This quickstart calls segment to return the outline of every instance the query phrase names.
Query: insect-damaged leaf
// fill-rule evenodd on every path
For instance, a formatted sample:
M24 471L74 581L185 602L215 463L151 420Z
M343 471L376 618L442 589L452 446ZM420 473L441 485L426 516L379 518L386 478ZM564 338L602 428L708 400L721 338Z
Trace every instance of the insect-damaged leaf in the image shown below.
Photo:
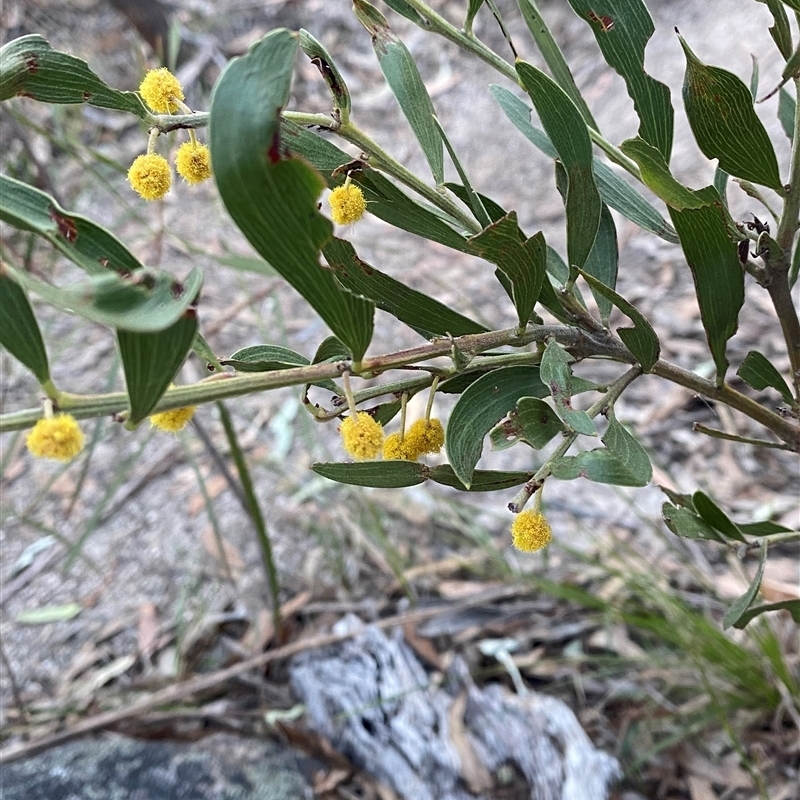
M145 119L149 113L137 93L123 92L110 88L90 69L85 61L68 54L55 50L39 34L30 34L11 41L0 49L0 102L16 95L31 97L42 102L57 104L71 104L86 103L99 107L128 112Z
M571 6L591 27L606 62L623 77L640 121L638 135L660 151L668 162L670 157L674 124L674 112L671 104L669 87L648 75L644 68L645 48L656 29L643 0L569 0Z
M372 337L374 308L371 302L344 289L319 262L319 250L332 235L332 224L318 212L317 200L325 184L321 175L305 161L287 154L281 141L280 112L287 105L298 42L296 35L283 28L271 32L250 48L245 56L233 59L226 67L215 88L210 115L210 148L216 182L223 202L234 221L260 255L308 301L337 337L348 346L354 359L361 360Z
M524 327L530 319L535 304L539 297L546 270L546 246L543 234L539 232L526 240L518 225L516 212L512 212L469 239L469 252L497 265L498 269L505 275L511 285L511 296L517 311L520 326Z

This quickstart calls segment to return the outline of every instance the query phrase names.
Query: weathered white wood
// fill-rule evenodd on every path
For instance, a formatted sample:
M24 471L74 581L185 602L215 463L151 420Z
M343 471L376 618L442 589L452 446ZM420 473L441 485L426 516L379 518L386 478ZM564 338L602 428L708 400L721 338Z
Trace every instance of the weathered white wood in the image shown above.
M408 800L473 800L477 796L466 790L471 779L482 770L461 763L460 753L471 752L493 776L504 765L513 763L528 782L531 800L607 800L610 787L619 776L618 761L594 747L570 708L560 700L535 693L520 698L497 684L481 689L473 684L462 661L456 661L441 687L433 686L421 664L399 635L390 638L376 628L366 627L358 637L328 650L305 653L295 658L290 669L293 687L305 704L311 726L354 762ZM454 701L463 692L467 695L460 735L467 738L468 746L455 747L450 719ZM352 616L339 624L350 626L363 624Z

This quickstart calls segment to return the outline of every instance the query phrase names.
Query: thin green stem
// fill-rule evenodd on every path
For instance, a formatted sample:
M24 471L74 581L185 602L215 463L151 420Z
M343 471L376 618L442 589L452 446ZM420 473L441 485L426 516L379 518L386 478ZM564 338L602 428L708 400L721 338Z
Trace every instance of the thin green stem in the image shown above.
M576 432L567 434L555 449L545 463L522 488L509 504L509 509L515 513L519 513L524 507L531 495L538 491L546 479L551 474L553 465L565 455L577 439L580 434ZM610 384L603 396L590 406L586 413L593 418L611 406L634 380L643 374L641 366L636 365Z
M449 198L428 185L417 176L398 162L369 136L351 122L347 122L334 130L338 135L359 147L370 156L370 165L391 175L452 217L468 231L472 233L480 233L481 227Z

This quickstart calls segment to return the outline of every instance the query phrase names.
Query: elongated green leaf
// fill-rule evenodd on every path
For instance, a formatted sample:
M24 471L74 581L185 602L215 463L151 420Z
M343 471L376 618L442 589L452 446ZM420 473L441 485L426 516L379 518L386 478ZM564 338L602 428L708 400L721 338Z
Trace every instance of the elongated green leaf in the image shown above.
M552 35L541 14L534 0L518 0L518 4L524 20L541 54L559 86L570 98L577 108L586 124L599 131L599 128L574 81L572 74L560 48Z
M467 239L451 227L429 209L412 200L387 178L377 171L366 168L359 172L350 172L364 193L369 213L400 229L460 251L466 251ZM342 184L346 178L342 175L332 176L333 171L353 160L350 156L330 142L314 133L283 119L282 126L284 142L292 151L301 155L323 174L329 188Z
M787 14L781 0L757 0L767 5L774 21L774 25L768 29L781 54L785 59L789 59L792 49L791 31Z
M517 402L516 411L511 414L509 420L518 429L520 438L535 449L540 449L561 433L565 433L565 427L554 410L544 401L538 398L524 397Z
M743 534L751 536L769 536L781 533L791 532L791 529L787 527L768 520L757 522L738 524L738 528Z
M779 92L779 98L778 115L781 126L787 136L791 141L793 137L794 122L796 110L796 101L786 89L781 88Z
M538 367L517 366L500 368L482 376L469 385L462 393L449 418L446 434L446 451L455 475L468 489L471 485L474 469L481 455L484 437L494 426L514 408L518 399L526 396L543 397L548 394L547 388L541 381Z
M596 435L596 428L593 421L586 412L573 409L571 405L571 398L574 394L570 364L574 359L564 348L553 339L548 342L542 357L540 367L540 374L542 382L548 387L556 407L559 416L569 428L578 433L591 436Z
M450 334L455 336L486 331L484 327L424 294L412 289L361 260L350 243L334 237L322 248L325 258L341 283L352 292L363 295L373 301L377 306L411 327L427 339Z
M582 270L581 275L590 285L594 291L606 297L633 322L634 328L618 328L617 333L622 341L635 357L645 372L649 372L657 361L660 355L660 343L654 330L646 318L630 303L618 294L592 276Z
M640 121L638 135L659 150L668 162L670 157L674 125L674 113L670 99L670 92L667 86L648 75L644 68L646 46L656 29L644 3L639 0L570 0L570 4L578 15L588 22L592 29L605 61L623 77Z
M783 192L777 161L769 136L754 109L752 97L746 85L736 75L717 67L707 66L696 57L683 38L679 36L687 61L683 90L684 104L694 137L705 157L719 159L719 166L731 175Z
M137 93L112 90L89 68L86 62L68 54L52 49L45 39L35 33L15 39L0 48L0 101L16 96L27 96L46 103L63 104L87 103L96 106L129 112L141 118L147 118L148 112Z
M618 248L616 227L607 206L603 204L601 213L599 229L592 249L584 266L584 271L598 279L601 283L613 290L616 285L618 266ZM603 322L607 327L613 304L609 298L600 292L592 289Z
M263 344L250 346L239 350L234 353L227 359L223 359L219 362L225 366L231 366L238 372L262 372L287 369L299 366L306 366L311 363L307 358L298 353L282 346ZM338 388L332 380L322 380L312 384L338 394Z
M638 192L624 180L618 176L600 159L594 156L592 164L596 183L602 199L605 203L636 224L669 242L678 243L677 235L667 220ZM530 142L546 155L554 159L559 156L547 135L530 124L530 107L505 88L497 85L491 85L490 90L507 117Z
M351 100L348 88L334 61L326 49L310 32L302 28L298 31L300 46L320 72L332 96L334 107L339 113L341 122L347 122L351 108Z
M473 471L471 484L467 487L459 480L449 465L440 465L430 469L429 478L434 482L454 488L460 491L479 492L490 492L499 491L526 483L533 476L532 472L477 470Z
M444 183L444 163L442 139L433 120L435 112L431 101L413 58L403 42L392 32L385 17L366 0L354 0L353 7L357 18L369 33L382 71L410 126L422 149L437 184Z
M710 497L701 491L696 491L692 496L692 503L695 510L702 519L721 533L728 538L743 542L746 541L739 528L719 507Z
M130 405L129 425L138 425L155 407L175 377L191 348L197 329L197 318L194 310L190 309L176 323L161 331L146 333L118 330L117 337Z
M742 613L732 627L739 629L743 629L754 618L766 612L781 610L788 610L790 613L794 622L800 625L800 600L787 600L759 606L751 607Z
M29 301L25 292L11 277L7 276L4 265L0 262L0 344L33 373L40 384L48 382L50 378L48 358L40 330Z
M568 262L570 266L583 267L591 249L598 229L602 203L594 181L592 169L592 146L585 123L571 100L557 84L530 64L518 61L516 65L517 72L532 100L545 130L556 149L566 171L568 179L565 203L567 220L567 246Z
M705 204L698 209L670 210L673 223L678 233L684 255L693 275L702 321L717 371L717 382L722 383L727 369L726 343L737 330L739 312L744 302L744 275L738 256L737 243L729 224L729 217L715 189L710 186L693 193Z
M88 280L62 288L46 283L30 273L14 269L5 264L5 272L9 278L55 307L72 312L98 323L133 331L149 332L161 330L175 323L196 299L202 284L202 274L194 269L181 284L169 274L142 269L127 278L113 273L93 276Z
M530 319L535 304L539 297L546 270L546 246L543 234L539 232L526 240L517 223L516 212L511 211L506 217L488 226L485 230L469 239L469 252L497 265L498 269L508 278L511 288L511 296L517 311L520 326L524 327Z
M217 83L210 112L210 147L215 177L221 198L234 221L261 256L309 302L338 338L350 348L354 359L361 360L372 337L374 307L372 303L343 289L332 274L319 264L319 251L332 234L332 224L317 210L317 200L325 184L321 176L304 161L285 154L280 134L280 113L288 102L298 37L283 28L271 32L250 48L247 54L230 62Z
M399 488L417 485L427 480L429 469L425 465L415 462L392 460L393 461L345 463L313 463L311 469L321 476L340 483L377 488Z
M673 177L663 156L657 149L642 139L638 137L624 141L619 148L637 163L640 168L643 182L670 207L681 210L685 208L699 208L704 204L692 190L681 184Z
M752 604L756 597L762 581L766 562L768 546L766 540L762 544L759 558L759 562L756 573L750 585L743 595L739 597L733 602L723 618L723 629L726 629L737 623Z
M669 529L675 534L684 538L707 540L724 542L725 538L715 529L707 523L700 517L689 509L675 506L665 502L662 506L662 518Z
M0 175L0 219L20 229L36 232L88 273L99 275L114 271L125 274L141 269L142 265L118 239L105 229L81 215L72 213L61 208L51 196L31 186L4 175Z
M757 351L749 351L736 373L751 387L759 391L769 387L777 390L788 405L793 406L795 402L791 392L786 382L780 373L768 359Z

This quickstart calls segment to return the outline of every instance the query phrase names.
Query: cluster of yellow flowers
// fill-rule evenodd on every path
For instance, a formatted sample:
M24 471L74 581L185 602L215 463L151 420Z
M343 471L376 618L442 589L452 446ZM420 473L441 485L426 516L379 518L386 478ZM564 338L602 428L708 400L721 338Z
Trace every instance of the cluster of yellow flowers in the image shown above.
M405 433L400 432L385 436L382 425L366 412L358 412L345 418L340 428L344 450L358 461L374 459L382 454L383 460L404 460L415 461L422 455L439 453L444 443L444 430L440 421L434 418L417 420Z
M172 172L168 160L153 151L156 136L151 135L147 153L136 157L128 172L128 179L133 189L145 200L156 200L161 198L170 190L172 183ZM171 114L180 111L192 113L183 103L184 93L178 80L166 67L148 71L139 88L143 101L156 113ZM176 153L175 165L179 175L189 184L197 184L211 177L210 153L207 147L197 141L194 131L190 129L190 141L181 145Z
M84 435L75 418L69 413L60 413L39 419L27 436L26 441L27 450L35 457L69 462L82 452L84 445ZM195 405L150 415L150 420L153 426L167 432L176 432L182 430L192 417L195 411Z

